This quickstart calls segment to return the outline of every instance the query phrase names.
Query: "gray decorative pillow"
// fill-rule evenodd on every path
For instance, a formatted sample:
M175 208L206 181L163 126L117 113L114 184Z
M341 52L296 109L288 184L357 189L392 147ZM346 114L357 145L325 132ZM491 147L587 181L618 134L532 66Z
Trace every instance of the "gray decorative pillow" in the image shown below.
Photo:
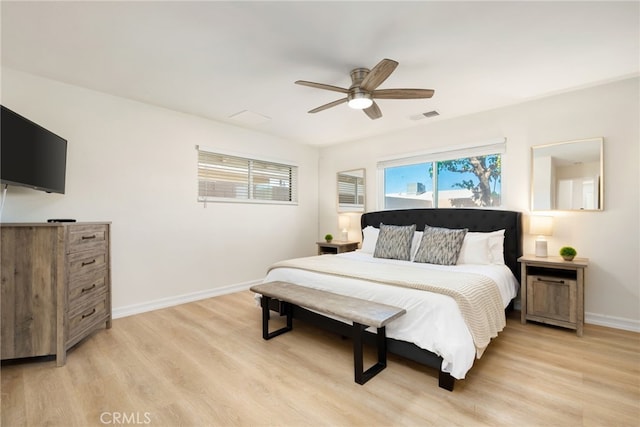
M416 228L415 224L408 226L401 226L385 225L381 223L379 235L376 244L373 256L377 258L382 258L404 260L410 260L412 239Z
M436 264L443 265L455 265L457 261L464 239L468 229L453 229L425 226L424 233L415 257L415 262Z

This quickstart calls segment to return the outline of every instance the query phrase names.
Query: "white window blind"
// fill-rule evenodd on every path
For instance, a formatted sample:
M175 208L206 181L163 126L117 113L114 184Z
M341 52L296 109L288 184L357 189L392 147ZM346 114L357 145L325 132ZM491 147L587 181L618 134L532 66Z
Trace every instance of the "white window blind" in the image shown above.
M297 204L297 166L289 165L263 160L253 159L232 155L207 151L198 147L198 202L223 201L266 203L278 203Z

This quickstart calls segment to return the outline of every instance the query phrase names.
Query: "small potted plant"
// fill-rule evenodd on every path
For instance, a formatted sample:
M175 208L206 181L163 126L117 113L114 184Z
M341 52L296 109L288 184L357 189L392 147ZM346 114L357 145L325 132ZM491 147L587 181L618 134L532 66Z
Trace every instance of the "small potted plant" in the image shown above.
M326 234L324 238L325 238L326 242L329 243L333 240L333 238L332 234Z
M569 261L573 260L577 253L577 251L572 247L569 246L565 246L560 249L559 253L562 258L566 261Z

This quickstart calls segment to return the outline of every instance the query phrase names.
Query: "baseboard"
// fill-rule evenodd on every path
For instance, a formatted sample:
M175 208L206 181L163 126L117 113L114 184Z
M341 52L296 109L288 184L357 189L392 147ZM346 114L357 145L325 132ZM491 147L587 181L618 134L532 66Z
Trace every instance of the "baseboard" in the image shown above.
M252 285L262 283L262 279L227 286L200 291L171 297L163 298L143 303L135 304L123 307L113 309L111 318L115 319L151 311L178 305L209 298L233 293L241 291L248 290Z
M248 290L252 285L262 283L262 279L256 280L197 292L159 299L143 303L113 309L112 314L112 318L116 319L146 312L178 305L213 297L229 294L241 291ZM624 318L593 313L585 313L585 323L608 327L635 332L640 332L640 321ZM515 304L515 310L520 310L520 301L516 299Z
M586 312L585 315L585 323L590 324L635 332L640 332L640 321L613 316ZM521 306L519 297L514 303L514 309L520 311Z
M635 332L640 332L640 321L635 320L631 319L612 316L599 314L595 313L585 313L585 323L608 327L612 328L625 330Z

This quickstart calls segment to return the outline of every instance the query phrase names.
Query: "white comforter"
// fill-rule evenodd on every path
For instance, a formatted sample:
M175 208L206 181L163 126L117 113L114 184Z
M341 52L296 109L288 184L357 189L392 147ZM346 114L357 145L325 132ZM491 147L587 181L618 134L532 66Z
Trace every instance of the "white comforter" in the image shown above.
M267 274L265 281L283 281L374 301L405 308L408 313L387 325L386 332L388 337L413 343L442 357L442 370L451 374L454 378L463 379L473 364L476 352L472 337L456 303L451 297L421 290L378 284L359 279L334 276L293 268L275 268ZM420 269L445 269L482 274L497 282L504 307L517 295L519 284L506 265L468 265L446 266L416 263L411 264ZM388 263L410 263L407 261L391 260L376 258L369 254L356 251L333 256L349 257L363 262Z

